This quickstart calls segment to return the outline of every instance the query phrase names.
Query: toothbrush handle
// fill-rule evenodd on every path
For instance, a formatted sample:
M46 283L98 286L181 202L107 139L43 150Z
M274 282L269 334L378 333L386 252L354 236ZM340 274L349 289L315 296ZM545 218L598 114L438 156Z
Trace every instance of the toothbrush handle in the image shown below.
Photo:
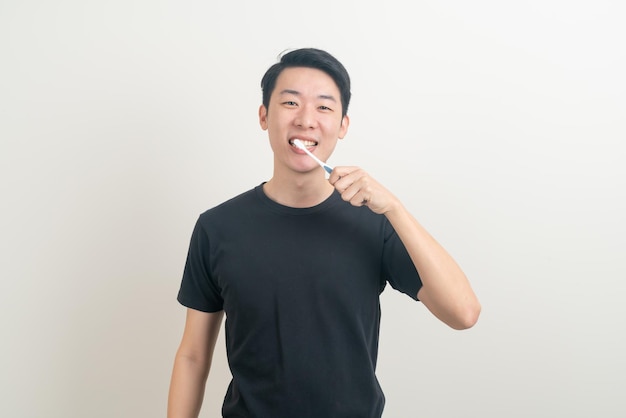
M333 168L328 165L320 160L316 156L303 146L302 145L301 149L305 151L305 153L318 163L326 172L330 174L332 172Z

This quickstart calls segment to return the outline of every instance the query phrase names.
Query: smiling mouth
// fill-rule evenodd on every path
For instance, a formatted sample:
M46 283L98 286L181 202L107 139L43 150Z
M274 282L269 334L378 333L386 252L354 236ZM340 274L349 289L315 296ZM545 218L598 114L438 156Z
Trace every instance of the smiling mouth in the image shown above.
M310 147L317 146L318 144L318 142L316 141L299 139L304 144L305 147ZM290 139L289 142L291 146L296 147L296 146L293 141L296 139L298 139L300 138L292 138L294 139Z

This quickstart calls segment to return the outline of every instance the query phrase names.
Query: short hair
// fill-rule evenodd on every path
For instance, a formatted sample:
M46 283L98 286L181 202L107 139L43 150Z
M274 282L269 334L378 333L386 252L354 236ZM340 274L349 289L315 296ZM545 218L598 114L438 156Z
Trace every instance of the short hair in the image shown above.
M326 73L333 79L339 90L342 107L342 117L346 115L351 96L350 85L350 78L346 69L337 59L327 52L319 49L311 48L296 49L281 55L279 62L271 66L264 75L261 82L263 104L268 110L271 95L275 87L276 81L278 77L285 68L302 67L318 69Z

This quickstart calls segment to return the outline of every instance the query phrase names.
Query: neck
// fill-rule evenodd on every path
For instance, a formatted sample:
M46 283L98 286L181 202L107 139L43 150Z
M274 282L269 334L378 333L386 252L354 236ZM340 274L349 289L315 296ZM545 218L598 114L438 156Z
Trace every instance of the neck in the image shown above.
M321 203L331 195L334 189L326 179L321 168L308 173L303 173L297 174L293 173L289 176L280 176L275 172L273 177L269 181L264 184L263 189L266 195L271 199L280 204L291 207L298 208L312 207Z

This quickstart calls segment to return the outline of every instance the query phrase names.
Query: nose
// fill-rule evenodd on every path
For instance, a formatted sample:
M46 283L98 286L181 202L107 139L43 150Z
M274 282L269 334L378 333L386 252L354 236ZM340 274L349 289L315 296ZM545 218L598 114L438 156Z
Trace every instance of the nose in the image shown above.
M306 129L313 128L316 126L317 121L315 115L315 110L310 106L302 106L299 111L294 121L294 122L298 127Z

